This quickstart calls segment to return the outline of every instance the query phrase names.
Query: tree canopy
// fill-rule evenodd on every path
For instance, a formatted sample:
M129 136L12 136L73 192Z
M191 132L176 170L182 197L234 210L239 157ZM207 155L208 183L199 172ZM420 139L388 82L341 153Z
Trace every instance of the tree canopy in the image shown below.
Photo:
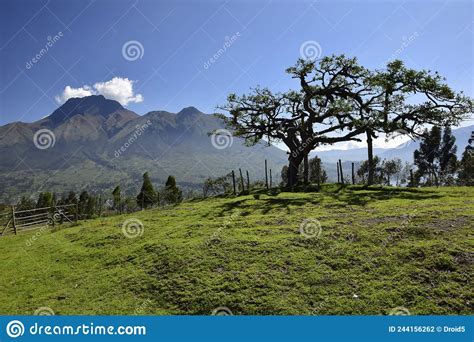
M380 133L390 134L396 132L419 137L421 127L427 124L442 126L458 124L473 107L473 101L461 93L455 93L438 73L425 70L418 71L407 67L400 61L389 62L385 68L380 70L370 70L360 65L356 58L349 58L342 55L325 57L317 61L300 59L294 66L287 69L287 73L299 81L299 89L275 94L270 89L258 87L243 95L230 94L227 99L227 103L219 108L228 112L230 116L220 115L234 134L245 139L247 144L254 145L264 140L268 144L281 141L288 147L288 186L292 186L298 181L298 166L316 146L352 140L361 141L361 134L366 136L368 147L368 183L372 183L374 170L372 150L372 140Z

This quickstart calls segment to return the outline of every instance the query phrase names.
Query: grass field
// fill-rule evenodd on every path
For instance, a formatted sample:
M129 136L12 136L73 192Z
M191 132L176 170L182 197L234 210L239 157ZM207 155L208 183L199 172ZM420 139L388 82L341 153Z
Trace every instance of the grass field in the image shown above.
M48 307L58 315L79 314L209 314L218 307L227 307L236 315L322 315L389 314L393 310L407 310L412 314L474 314L473 276L474 256L474 188L465 187L413 189L345 187L329 185L321 192L280 193L274 192L227 198L216 198L182 203L178 206L80 222L76 227L63 226L59 231L41 230L0 238L0 314L31 314L40 307ZM121 229L125 221L138 218L143 224L143 234L134 238L127 237Z

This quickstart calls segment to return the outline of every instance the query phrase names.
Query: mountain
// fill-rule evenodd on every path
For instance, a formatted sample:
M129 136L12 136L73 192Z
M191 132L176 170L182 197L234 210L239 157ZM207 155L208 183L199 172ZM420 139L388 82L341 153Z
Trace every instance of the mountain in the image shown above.
M367 148L353 148L349 149L335 149L323 151L312 152L311 155L314 156L316 155L321 158L323 162L330 163L335 163L340 159L343 161L363 161L367 159ZM413 154L415 150L419 148L419 141L410 141L397 146L394 148L374 148L374 155L376 155L383 159L389 159L398 158L408 162L413 162ZM474 131L474 125L454 129L452 130L453 134L456 139L457 151L458 158L460 158L466 146L472 131Z
M22 194L31 194L42 191L53 191L61 193L71 190L76 191L86 190L94 192L99 190L110 191L118 184L133 195L141 185L141 178L145 170L149 172L156 187L162 186L168 175L174 175L180 184L187 189L201 189L203 181L208 177L217 177L239 168L249 171L251 180L262 179L264 172L264 161L266 158L275 175L279 175L282 166L286 163L287 157L285 152L275 147L261 144L253 147L244 146L243 139L237 138L216 137L218 141L222 138L226 148L220 149L213 146L213 138L207 134L224 126L221 120L213 115L205 114L193 107L188 107L175 114L164 111L153 111L141 116L124 108L117 102L99 95L82 98L71 98L47 117L32 123L16 122L0 127L0 185L2 189L0 201L12 203Z

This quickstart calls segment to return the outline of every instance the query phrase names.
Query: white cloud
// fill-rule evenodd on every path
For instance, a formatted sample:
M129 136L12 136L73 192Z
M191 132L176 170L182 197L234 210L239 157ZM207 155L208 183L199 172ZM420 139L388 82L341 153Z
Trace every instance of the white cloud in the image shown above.
M78 88L73 88L69 86L66 86L62 94L55 97L55 98L58 103L62 103L66 102L69 98L73 98L77 97L79 98L88 96L93 95L93 91L90 87L86 85L86 86Z
M105 82L101 82L94 84L94 87L98 93L102 95L107 98L115 100L119 102L123 105L127 105L129 102L133 102L138 103L143 101L143 96L140 94L134 94L133 89L133 85L134 81L130 80L127 78L114 77L113 79Z
M79 88L73 88L70 86L66 86L61 95L54 97L58 103L64 103L70 98L77 97L79 98L92 95L102 95L108 99L116 100L123 105L126 105L131 102L134 103L139 103L143 101L143 96L140 94L134 94L133 85L136 82L127 78L115 77L109 81L96 83L91 87L87 85Z

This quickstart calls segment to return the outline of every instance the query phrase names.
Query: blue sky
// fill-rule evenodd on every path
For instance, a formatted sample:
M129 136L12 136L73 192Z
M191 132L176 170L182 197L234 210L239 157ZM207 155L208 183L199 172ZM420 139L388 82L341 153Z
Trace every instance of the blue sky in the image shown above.
M213 112L216 106L225 102L226 95L231 92L241 93L258 84L276 90L286 90L298 85L283 71L300 57L301 46L306 42L317 42L323 55L344 53L349 56L357 56L363 65L374 68L380 67L390 58L398 57L412 67L438 70L453 88L473 97L473 6L471 1L252 1L153 1L149 0L129 1L92 0L62 1L2 0L0 15L0 125L15 121L33 122L49 114L57 107L66 86L73 90L81 88L93 93L130 91L121 95L129 109L141 114L154 110L167 110L173 112L192 105L204 112ZM124 45L131 41L139 42L140 58L136 59L122 52ZM130 80L134 93L118 82L108 82L114 78ZM31 59L42 51L48 41L53 42L34 64ZM225 52L218 53L227 41Z

